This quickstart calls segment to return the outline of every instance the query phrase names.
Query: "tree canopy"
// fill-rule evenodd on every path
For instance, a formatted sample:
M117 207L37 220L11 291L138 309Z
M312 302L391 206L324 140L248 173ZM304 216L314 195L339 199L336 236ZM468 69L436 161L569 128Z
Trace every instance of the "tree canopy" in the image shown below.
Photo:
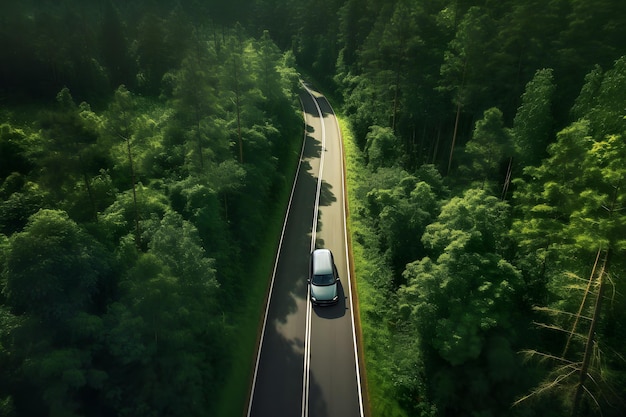
M256 242L270 232L259 219L277 208L274 193L283 188L302 136L296 96L298 77L292 53L279 50L268 32L253 36L215 3L203 8L188 1L173 5L144 2L149 11L145 15L138 6L109 0L100 6L72 1L2 6L0 42L14 54L2 71L0 135L0 416L42 415L87 416L103 415L208 415L218 408L220 388L232 366L234 337L240 305L244 261L240 253L256 253ZM29 42L13 36L12 30L32 35Z
M0 298L0 416L213 415L219 408L219 389L233 368L233 348L241 317L260 301L240 297L247 283L247 254L262 257L257 245L270 233L264 219L283 209L275 197L288 188L302 138L298 93L300 72L317 81L343 115L350 169L358 169L358 179L350 185L350 212L372 416L580 416L585 415L622 416L625 409L625 266L626 54L626 2L615 0L431 0L248 0L216 1L109 0L101 2L30 0L0 4Z

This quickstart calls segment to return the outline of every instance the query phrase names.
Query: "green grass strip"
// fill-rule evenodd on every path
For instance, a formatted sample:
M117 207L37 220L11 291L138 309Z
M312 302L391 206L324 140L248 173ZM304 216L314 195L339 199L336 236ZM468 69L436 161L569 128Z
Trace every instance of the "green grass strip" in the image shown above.
M344 117L337 115L343 137L345 153L349 211L348 225L352 243L352 250L360 313L360 323L362 332L368 391L369 407L372 417L405 417L406 413L397 402L391 376L393 365L390 361L389 346L392 337L381 311L387 311L389 301L373 283L373 277L377 274L388 274L389 271L375 245L377 237L364 216L360 215L365 209L364 204L367 192L367 179L371 174L366 166L363 154L358 148L349 123Z

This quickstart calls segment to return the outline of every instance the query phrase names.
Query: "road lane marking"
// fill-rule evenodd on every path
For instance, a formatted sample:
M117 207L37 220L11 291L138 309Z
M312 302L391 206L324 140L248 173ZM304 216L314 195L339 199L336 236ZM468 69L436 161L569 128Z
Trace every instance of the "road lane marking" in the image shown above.
M293 198L303 158L306 141L307 132L306 125L306 117L303 115L304 131L304 138L301 149L299 162L296 171L289 200L284 220L274 265L268 293L268 299L265 310L259 344L254 371L250 397L248 405L248 409L247 416L250 417L252 408L260 359L264 338L268 315L275 278L286 227L293 200Z
M346 206L347 202L345 190L343 142L339 125L336 119L336 124L337 136L340 140L341 164L341 179L343 203L342 207L344 231L344 240L347 269L347 278L350 303L351 323L353 343L353 348L355 360L355 369L359 407L359 413L360 417L364 417L362 390L355 322L353 298L352 297L351 273L346 220ZM324 156L326 148L326 135L324 117L316 97L323 98L331 109L333 115L335 114L329 101L323 95L315 95L303 82L302 84L312 98L319 114L322 128L322 150L320 160L320 165L318 179L312 236L311 251L315 250L315 244L319 203L323 173L324 160ZM311 304L309 301L307 311L307 328L305 338L305 378L306 384L303 384L303 406L302 417L308 417L308 413L310 358Z
M346 208L347 200L344 173L344 166L343 141L340 128L338 122L335 117L336 123L337 134L340 141L342 190L344 202L342 209L343 210L344 228L344 234L345 250L347 269L347 276L349 292L352 331L354 352L355 356L355 366L360 413L360 417L364 416L362 392L359 361L358 348L356 334L353 298L352 299L351 271L347 232L346 215ZM335 114L329 101L325 98L333 114Z
M258 371L270 306L277 268L287 223L300 170L306 144L307 133L307 116L301 101L303 110L304 138L299 161L296 172L279 242L276 260L274 264L263 321L253 378L247 416L250 417L253 403ZM341 147L342 191L343 201L344 234L347 268L347 275L351 309L351 320L356 369L356 375L360 412L360 416L364 417L361 387L360 372L354 317L354 307L352 303L352 296L349 252L347 236L345 186L343 152L343 147L340 130L337 122L336 126ZM330 107L330 104L327 99L321 95L317 95L302 82L303 87L312 98L320 119L322 133L320 162L314 208L314 217L312 227L310 253L315 249L320 196L321 192L326 144L326 136L324 116L316 97L324 98ZM310 373L310 357L311 353L310 344L311 339L312 305L310 301L310 285L307 285L307 295L306 301L307 305L305 331L302 403L301 417L308 417Z
M315 251L317 226L319 210L319 201L321 192L326 142L325 124L323 114L315 96L311 90L301 81L302 85L311 97L315 105L320 119L321 127L321 148L320 163L318 171L318 178L317 185L314 208L314 217L312 227L310 252ZM304 368L303 379L303 396L301 417L308 417L309 390L310 376L310 348L312 303L310 301L310 284L307 287L307 308L306 319L305 342Z

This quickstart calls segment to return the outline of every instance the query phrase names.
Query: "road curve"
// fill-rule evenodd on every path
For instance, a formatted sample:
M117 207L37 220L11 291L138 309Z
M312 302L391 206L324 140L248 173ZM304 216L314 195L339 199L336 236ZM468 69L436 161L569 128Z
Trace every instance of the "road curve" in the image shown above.
M247 412L247 417L363 417L363 408L350 280L345 215L343 164L341 137L337 122L329 102L321 95L305 85L301 95L304 119L304 143L279 246L262 329ZM339 304L329 307L312 307L309 299L307 282L309 255L312 249L324 247L332 250L341 280Z

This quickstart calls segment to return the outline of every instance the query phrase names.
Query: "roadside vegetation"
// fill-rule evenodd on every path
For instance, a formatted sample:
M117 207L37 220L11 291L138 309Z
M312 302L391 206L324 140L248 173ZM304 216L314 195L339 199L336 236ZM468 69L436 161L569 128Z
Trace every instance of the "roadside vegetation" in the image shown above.
M355 142L349 122L345 117L338 115L341 130L343 138L346 163L349 210L348 226L352 241L352 250L357 287L360 321L363 341L368 392L368 399L372 415L401 416L408 415L399 404L395 385L394 370L397 366L394 362L398 355L391 353L395 351L394 337L387 318L382 312L386 310L390 300L395 296L387 283L392 279L391 273L384 259L377 250L378 236L368 217L364 216L367 193L369 189L368 180L369 172L362 153Z
M589 3L551 1L542 5L540 15L528 11L528 2L465 5L400 0L390 5L367 3L380 13L376 15L348 0L339 10L343 29L363 34L359 42L339 51L334 83L343 95L343 130L347 153L350 218L372 416L544 415L557 416L618 416L624 413L626 363L621 346L626 340L624 322L624 195L626 69L623 46L609 42L601 54L590 56L584 50L612 30L606 23L624 18L623 8L613 1L603 5L620 15L600 17ZM585 40L573 35L583 27L598 29ZM542 20L541 26L528 26L530 17ZM523 38L538 42L526 49Z
M299 82L292 53L280 51L266 31L253 38L239 24L201 25L181 6L134 16L132 5L119 8L105 1L104 8L69 2L63 5L47 2L36 8L27 2L11 7L14 19L2 28L2 43L19 31L23 46L4 68L0 114L0 416L186 415L241 415L246 399L260 316L284 212L302 141L302 122L297 94ZM82 23L83 36L76 38L63 27L69 21ZM24 59L35 65L44 54L52 54L29 72ZM51 33L57 36L55 45L43 42Z
M296 67L312 75L336 102L346 143L351 227L372 416L623 416L626 409L626 280L626 165L626 2L619 0L507 0L503 1L413 0L337 0L127 1L30 0L0 5L0 290L0 416L66 416L241 415L251 367L255 338L276 238L302 138Z

